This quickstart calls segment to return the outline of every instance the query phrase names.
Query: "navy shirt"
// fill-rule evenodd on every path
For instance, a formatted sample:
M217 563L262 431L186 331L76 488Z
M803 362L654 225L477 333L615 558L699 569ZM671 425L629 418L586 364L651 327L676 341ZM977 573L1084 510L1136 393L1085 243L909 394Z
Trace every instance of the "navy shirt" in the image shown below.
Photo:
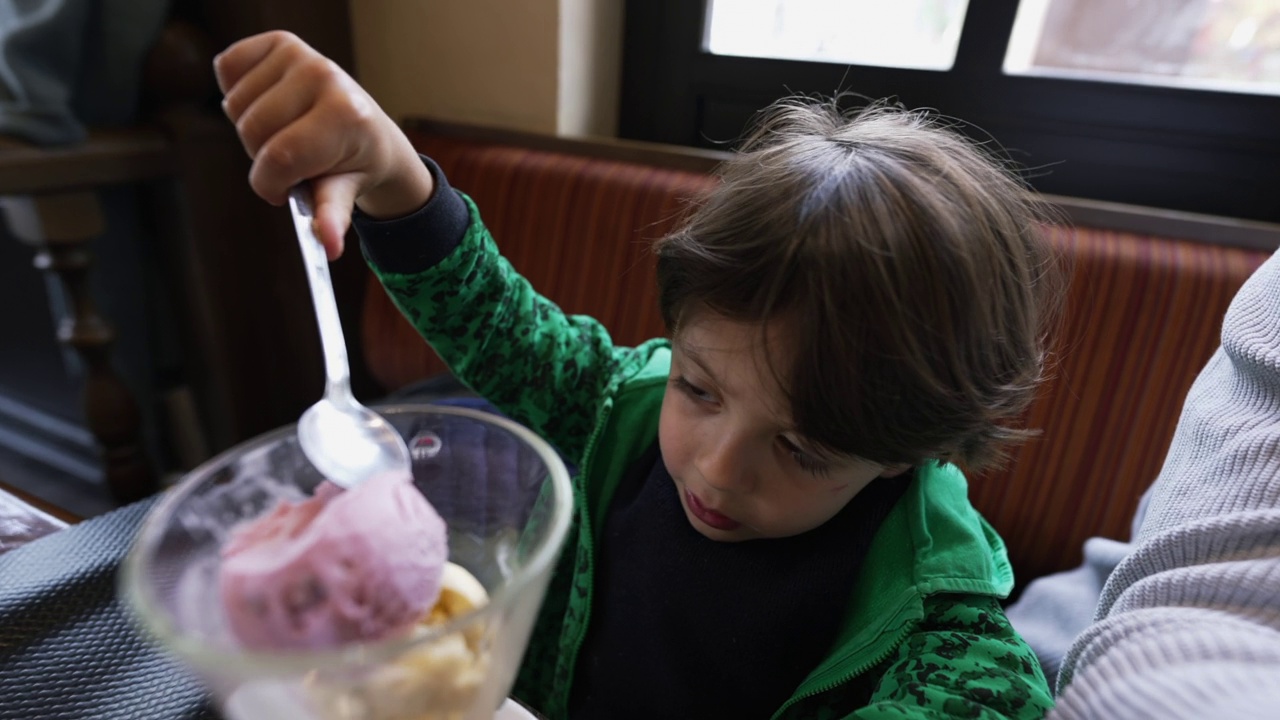
M834 517L816 529L789 538L730 542L711 541L691 526L681 506L677 490L655 444L623 478L609 509L598 554L591 626L579 655L569 710L574 719L769 718L825 656L837 636L859 569L877 528L912 479L910 474L874 480Z

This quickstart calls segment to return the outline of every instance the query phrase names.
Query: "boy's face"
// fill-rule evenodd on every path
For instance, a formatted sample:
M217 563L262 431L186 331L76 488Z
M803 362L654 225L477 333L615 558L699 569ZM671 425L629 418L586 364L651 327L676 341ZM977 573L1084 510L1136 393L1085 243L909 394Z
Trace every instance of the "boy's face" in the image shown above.
M825 457L815 454L815 446L793 428L787 402L772 374L758 326L734 322L704 310L689 319L673 342L672 369L661 412L659 439L664 463L674 479L687 519L702 535L717 541L735 541L792 536L813 529L830 519L875 478L905 471L849 457ZM767 328L768 347L787 348L784 324L772 321Z

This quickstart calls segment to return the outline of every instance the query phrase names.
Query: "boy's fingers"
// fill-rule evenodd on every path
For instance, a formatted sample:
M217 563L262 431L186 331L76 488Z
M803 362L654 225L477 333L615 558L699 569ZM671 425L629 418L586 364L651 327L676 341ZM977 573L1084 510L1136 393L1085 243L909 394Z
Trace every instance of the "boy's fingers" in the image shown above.
M315 182L313 186L316 208L316 232L331 261L337 259L343 252L345 235L351 224L351 217L359 189L359 177L352 173L326 177Z
M250 157L255 158L263 145L291 123L303 116L314 106L317 97L307 89L294 89L281 85L260 95L233 120L242 144Z
M285 31L274 31L248 37L233 44L214 58L214 70L220 91L225 94L239 82L243 76L262 61L279 44L289 42L302 42L295 36Z
M225 94L222 103L223 112L234 123L238 123L245 112L265 95L270 93L284 75L288 67L289 59L286 53L277 52L269 55L246 72Z
M329 135L324 131L326 120L321 110L315 108L273 134L259 149L254 158L249 177L250 185L258 195L275 205L284 204L289 189L300 182L319 178L333 171L339 160L340 149L329 145Z

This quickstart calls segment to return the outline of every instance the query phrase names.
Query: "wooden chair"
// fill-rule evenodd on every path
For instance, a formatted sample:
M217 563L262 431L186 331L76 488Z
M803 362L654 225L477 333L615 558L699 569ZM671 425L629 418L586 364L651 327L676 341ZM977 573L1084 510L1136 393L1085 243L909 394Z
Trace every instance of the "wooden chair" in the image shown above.
M156 472L142 445L140 411L132 393L112 366L111 349L116 334L110 322L101 315L89 290L93 260L89 243L106 229L96 188L151 180L171 173L171 155L164 136L153 130L137 129L113 133L95 134L82 144L64 148L38 148L7 139L0 141L0 205L11 234L34 248L34 266L56 278L70 299L70 314L57 329L58 341L77 352L86 369L83 399L86 421L100 448L107 485L114 497L123 502L139 499L157 490Z

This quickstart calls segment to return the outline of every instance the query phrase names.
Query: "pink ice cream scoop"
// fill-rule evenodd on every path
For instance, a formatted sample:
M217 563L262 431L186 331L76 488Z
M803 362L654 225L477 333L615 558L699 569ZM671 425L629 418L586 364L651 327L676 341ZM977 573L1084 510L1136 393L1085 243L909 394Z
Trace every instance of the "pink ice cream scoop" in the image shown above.
M234 637L251 649L327 649L351 642L380 640L406 631L432 608L441 592L441 576L448 556L446 523L406 476L380 475L345 491L328 482L320 484L312 498L299 502L282 502L263 516L235 529L223 548L219 574L221 599Z

